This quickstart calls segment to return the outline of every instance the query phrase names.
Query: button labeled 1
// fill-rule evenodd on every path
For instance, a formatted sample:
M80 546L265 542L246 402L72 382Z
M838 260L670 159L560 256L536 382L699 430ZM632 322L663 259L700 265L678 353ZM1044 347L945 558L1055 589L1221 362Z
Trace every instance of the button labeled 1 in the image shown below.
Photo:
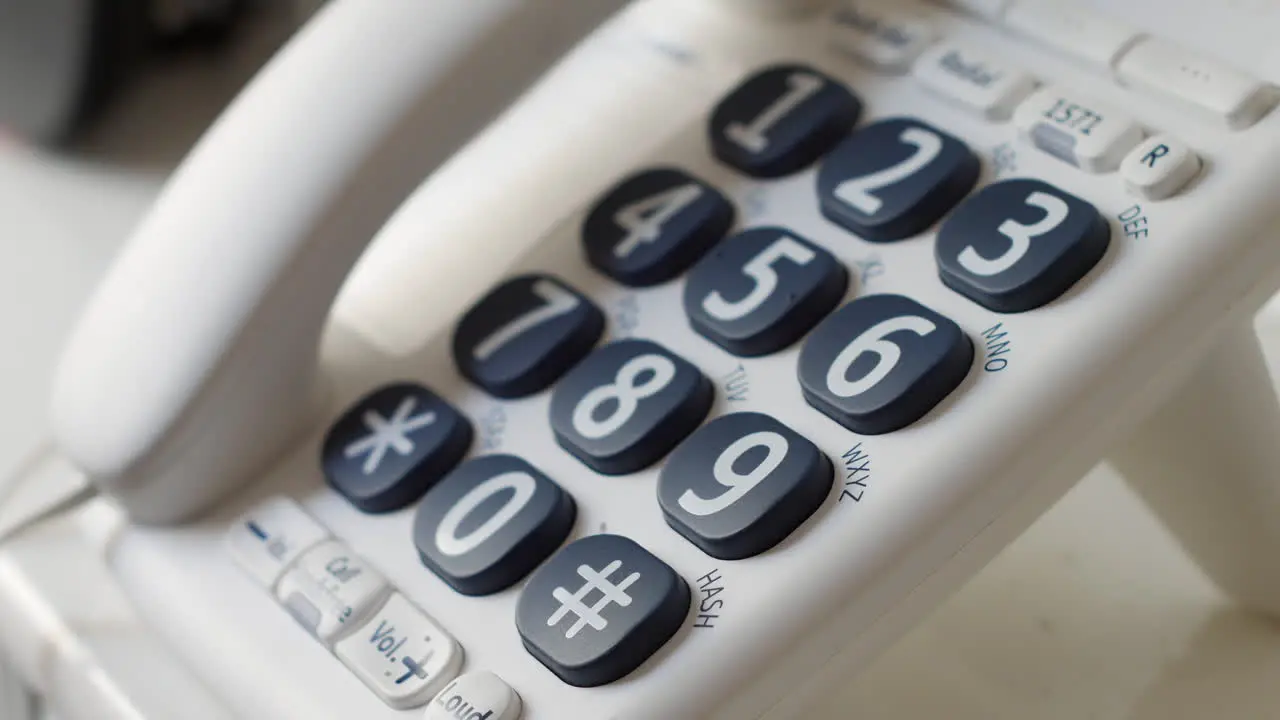
M821 323L804 345L797 368L805 400L833 420L854 432L870 435L887 433L904 427L920 419L957 388L968 372L974 356L973 343L953 321L906 297L894 295L870 295L850 302Z
M554 551L568 535L576 517L576 506L572 498L549 478L520 458L508 455L488 455L466 461L425 495L415 517L413 535L422 562L456 590L469 596L496 593L519 581Z
M339 635L362 622L386 595L389 585L381 574L342 543L330 540L307 552L299 561L297 566L281 579L277 593L278 599L300 623L318 639L328 644Z
M829 493L833 482L833 466L829 459L810 441L769 416L757 413L737 413L718 417L699 429L675 450L664 465L658 484L658 501L669 524L710 556L730 560L761 554L783 540L817 510Z
M810 67L799 65L784 65L768 68L748 78L718 104L712 114L709 129L711 146L716 158L751 176L766 178L778 177L799 171L814 162L840 140L856 123L861 114L862 103L843 85Z
M936 239L935 254L942 280L951 288L996 312L1017 313L1040 307L1056 299L1087 274L1102 258L1110 243L1110 226L1093 205L1039 180L1015 179L991 184L967 200L942 224Z
M428 702L450 680L455 677L462 664L463 654L455 640L399 593L394 593L381 610L353 634L337 643L333 651L363 682L389 705L398 709L418 707Z

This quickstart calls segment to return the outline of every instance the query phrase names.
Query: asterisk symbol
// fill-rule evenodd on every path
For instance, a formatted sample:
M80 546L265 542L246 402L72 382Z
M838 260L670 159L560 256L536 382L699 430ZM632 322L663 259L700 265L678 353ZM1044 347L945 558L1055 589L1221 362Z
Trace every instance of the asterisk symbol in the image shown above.
M425 412L415 416L411 416L418 400L411 396L403 399L389 420L373 410L366 410L362 417L363 421L370 433L362 438L349 444L343 451L344 457L351 458L367 453L362 469L363 473L367 475L375 471L389 450L393 449L401 455L407 455L414 450L415 445L408 437L412 432L432 424L436 419L435 412Z

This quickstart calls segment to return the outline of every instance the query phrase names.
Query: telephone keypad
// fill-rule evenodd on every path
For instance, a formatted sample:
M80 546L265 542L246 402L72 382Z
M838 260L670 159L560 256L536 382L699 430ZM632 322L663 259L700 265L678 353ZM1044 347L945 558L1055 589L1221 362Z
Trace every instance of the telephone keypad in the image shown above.
M556 385L550 400L550 422L558 443L589 467L607 476L631 473L656 463L703 421L712 404L714 389L700 370L686 360L650 340L626 339L608 344L596 350Z
M685 312L696 331L733 354L746 357L773 353L794 343L835 307L845 293L849 283L848 272L830 252L782 227L763 227L744 231L722 242L693 268L686 281L683 300Z

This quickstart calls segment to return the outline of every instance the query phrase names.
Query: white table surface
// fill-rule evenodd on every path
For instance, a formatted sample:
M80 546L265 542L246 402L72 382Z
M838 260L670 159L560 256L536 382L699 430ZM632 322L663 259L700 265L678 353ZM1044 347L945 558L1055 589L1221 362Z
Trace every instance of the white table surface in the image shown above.
M831 701L824 716L913 720L1071 719L1120 720L1280 719L1280 622L1237 612L1216 592L1115 475L1100 467L960 592ZM196 58L156 74L85 143L76 157L54 157L0 141L0 287L0 484L40 442L53 361L79 305L184 148L275 39L279 28L266 28L216 63ZM98 717L109 706L123 718L217 717L216 702L175 665L114 587L83 529L106 511L93 507L18 538L0 553L0 619L20 612L28 627L0 632L15 664L69 717ZM1260 321L1265 346L1280 360L1280 312L1268 311Z

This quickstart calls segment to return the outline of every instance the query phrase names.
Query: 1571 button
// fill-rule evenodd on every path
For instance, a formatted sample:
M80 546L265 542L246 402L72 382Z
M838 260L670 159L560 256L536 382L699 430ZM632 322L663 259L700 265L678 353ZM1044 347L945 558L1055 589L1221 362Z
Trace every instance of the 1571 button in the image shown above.
M833 464L813 443L770 416L756 413L736 413L716 418L693 434L672 453L665 463L658 483L658 500L668 524L709 555L730 560L753 556L768 550L788 536L819 508L829 493L833 482Z
M814 162L834 145L856 124L862 109L861 102L843 85L810 67L799 65L782 65L765 69L748 78L720 102L712 113L709 129L711 146L716 158L751 176L766 178L778 177L798 171Z
M550 406L550 423L558 444L599 473L618 475L637 471L658 461L699 424L709 411L715 393L709 381L695 366L653 342L629 338L601 346L564 377L553 390Z
M463 463L427 493L415 516L413 537L423 563L456 590L469 596L496 593L519 581L562 543L572 529L577 510L573 499L553 481L520 458L508 455L485 455Z
M509 279L490 292L461 318L453 338L453 355L460 373L497 398L521 397L544 390L591 350L602 334L605 322L603 312L588 299L556 278L534 274Z
M453 638L399 593L393 593L383 607L353 634L335 644L334 652L339 659L388 705L397 709L407 709L424 705L447 683L458 674L463 658L463 651Z
M686 281L683 307L696 331L735 355L756 356L778 351L799 339L839 302L848 287L848 274L844 267L826 250L782 228L771 227L750 229L725 240L695 266Z
M586 537L569 544L533 573L520 595L516 610L516 624L526 650L568 684L581 687L599 686L620 679L638 667L671 638L687 616L691 598L689 585L665 563L628 538L616 535L600 534Z
M625 285L639 287L661 284L680 275L728 232L733 223L735 213L732 204L716 189L680 170L660 168L642 171L621 181L594 206L582 225L582 237L588 262L599 271Z
M943 223L937 235L935 255L943 283L991 310L1010 313L1026 311L1050 303L1086 275L1104 255L1110 243L1110 226L1093 205L1044 182L1031 179L1012 179L991 184L967 200Z
M396 383L381 388L359 400L332 426L322 445L322 466L328 483L361 511L374 513L393 511L412 503L459 462L471 444L473 432L470 422L448 403L427 389L412 383Z
M906 426L921 418L957 388L968 372L974 356L973 343L953 321L906 297L895 295L870 295L853 300L823 321L805 343L798 364L799 381L806 401L842 426L860 434L883 434Z
M973 189L979 175L980 163L977 157L963 142L921 121L909 118L894 118L873 123L855 132L823 160L818 179L818 190L823 216L869 241L887 242L915 235L932 225Z

